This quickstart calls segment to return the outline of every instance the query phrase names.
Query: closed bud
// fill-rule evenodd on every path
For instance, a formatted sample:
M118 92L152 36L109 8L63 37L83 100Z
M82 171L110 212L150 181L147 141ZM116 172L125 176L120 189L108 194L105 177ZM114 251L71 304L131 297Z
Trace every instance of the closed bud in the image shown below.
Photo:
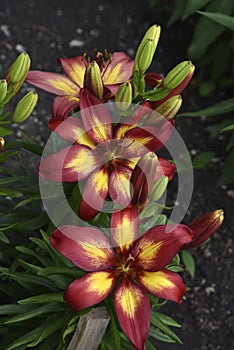
M148 125L153 125L159 127L161 127L165 121L165 119L168 120L172 120L175 116L179 110L182 104L182 99L181 95L175 95L170 98L159 105L149 116L145 122L145 125L150 126Z
M17 58L13 64L10 70L10 82L13 84L23 83L24 80L27 74L30 67L30 63L31 63L29 55L25 52L22 52Z
M202 244L205 241L220 227L224 219L224 210L220 209L201 216L192 221L188 226L193 232L193 237L191 242L187 244L182 248L185 250L190 249Z
M195 68L191 61L184 61L180 63L175 67L167 74L163 80L163 85L168 91L181 87L179 88L183 90L190 80L191 79L194 72Z
M27 119L31 114L35 107L38 100L38 95L35 91L31 91L25 95L18 103L15 110L12 120L15 123L21 123Z
M167 176L161 176L153 185L151 190L149 194L149 199L152 201L158 201L161 197L165 191L167 187L168 183L169 180Z
M1 80L0 81L0 105L1 103L4 99L7 93L7 83L5 79Z
M135 61L133 71L138 70L145 72L149 67L152 61L154 54L156 50L160 35L161 31L161 27L157 25L152 25L147 31L138 47L137 52L135 57Z
M4 138L0 137L0 153L3 149L5 144L5 142Z
M139 160L134 169L130 180L132 185L131 191L133 191L132 195L131 204L135 206L139 206L143 205L146 201L154 180L157 168L158 157L152 152L148 152Z
M103 97L103 84L101 76L101 74L99 66L96 61L93 61L87 65L84 78L84 87L85 87L91 90L96 97L101 100Z
M132 101L132 87L130 82L128 81L126 82L121 84L118 89L115 97L115 101L117 104L118 109L119 109L122 111L126 111L129 107Z
M140 215L140 219L143 219L148 218L152 216L155 216L157 213L158 215L159 209L155 203L150 202L149 201L141 212Z

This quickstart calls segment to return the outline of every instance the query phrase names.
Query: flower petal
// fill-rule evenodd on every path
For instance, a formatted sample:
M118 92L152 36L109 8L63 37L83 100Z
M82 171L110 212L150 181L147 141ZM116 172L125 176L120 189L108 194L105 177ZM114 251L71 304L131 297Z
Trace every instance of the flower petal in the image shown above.
M167 176L170 181L173 177L176 171L176 165L173 163L168 161L168 160L159 157L158 160L158 164L154 180L155 182L159 177L163 176Z
M79 107L79 98L74 96L59 96L55 98L55 99L52 106L52 111L53 117L60 117L60 118L68 115L68 113L78 107Z
M60 57L59 62L62 66L64 71L70 79L72 79L81 89L83 86L84 80L84 76L87 63L85 59L83 59L83 56L75 56L77 57L69 58L61 58Z
M109 242L103 233L103 232L98 229L91 227L82 227L71 225L67 225L60 227L54 231L50 239L51 245L74 264L84 270L89 271L93 271L102 270L110 267L115 264L115 256Z
M113 244L116 248L117 246L120 251L128 250L132 243L136 240L138 235L139 219L137 208L133 207L129 208L126 208L122 210L116 211L113 212L111 218L111 236Z
M102 72L102 76L104 85L111 85L124 82L130 78L132 74L132 72L134 61L128 56L125 53L121 52L116 52L112 54L112 59L106 62L106 66Z
M109 172L109 168L104 165L100 168L93 171L90 175L85 186L84 192L82 194L82 199L78 210L78 214L80 218L84 220L88 220L95 216L99 212L102 210L103 204L108 193Z
M157 297L173 301L180 303L182 302L182 297L186 294L186 289L182 279L177 273L170 271L165 270L163 271L154 272L142 271L136 276L136 280L149 292Z
M130 180L132 172L132 168L131 170L127 165L123 165L117 162L113 164L113 168L109 181L109 192L112 199L115 203L117 203L123 207L124 207L128 206L131 200L130 185Z
M183 246L185 244L191 242L192 236L192 232L187 226L183 225L175 225L171 224L169 225L161 225L150 229L134 243L132 250L132 255L135 259L134 266L140 269L150 271L159 271L165 268L173 258Z
M135 284L129 279L123 279L123 280L116 290L114 294L114 300L116 312L119 320L120 325L126 335L137 350L144 350L149 331L150 323L150 305L149 300L146 294L140 287Z
M65 291L64 298L71 308L77 311L79 311L93 305L99 303L107 297L111 292L114 287L116 281L116 277L114 277L111 271L101 271L99 272L92 272L86 275L81 278L76 280L68 286L67 290Z
M92 148L95 146L94 142L90 139L86 132L85 132L83 124L81 120L75 117L60 118L56 117L58 118L53 118L49 121L48 125L50 129L54 131L64 138L64 139L72 142L73 143L75 142L89 147Z
M65 182L75 182L80 181L86 178L98 165L99 161L93 152L88 147L80 145L75 145L70 147L65 148L41 160L39 168L39 173L42 178L46 180L52 181Z
M110 114L106 107L94 96L90 90L86 89L82 89L80 96L80 104L81 114L84 126L86 131L90 137L93 141L99 143L103 142L112 138L112 119Z
M57 73L53 73L41 71L29 71L26 78L26 81L31 84L44 90L59 96L69 95L74 96L78 96L80 90L78 86L73 83L70 79L63 75Z

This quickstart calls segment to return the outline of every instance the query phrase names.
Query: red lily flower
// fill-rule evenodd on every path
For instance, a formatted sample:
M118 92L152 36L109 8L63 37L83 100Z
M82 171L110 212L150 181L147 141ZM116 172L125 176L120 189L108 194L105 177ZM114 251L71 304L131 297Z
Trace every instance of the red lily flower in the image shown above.
M82 120L72 117L70 117L63 122L57 118L50 123L55 124L57 132L66 139L76 143L46 158L41 161L39 171L42 178L52 181L73 182L80 181L87 178L87 182L82 197L79 209L79 217L87 221L94 216L102 209L105 199L109 193L113 201L125 207L131 202L130 185L130 179L132 171L140 157L148 152L156 152L168 138L173 130L173 127L169 121L159 129L152 127L139 127L134 124L120 124L115 129L110 113L102 103L87 89L83 89L81 93L81 102L80 104ZM175 169L174 165L170 165L159 159L159 163L162 170L166 167L165 175L172 176ZM160 175L157 171L155 177Z
M150 303L147 296L147 292L158 297L180 303L186 291L182 278L177 273L164 269L183 245L191 241L191 232L189 228L183 225L162 225L150 229L142 236L138 238L138 220L136 208L129 208L122 211L114 212L111 219L111 232L112 245L107 239L103 232L96 228L80 227L69 225L56 229L51 237L52 246L78 267L89 273L71 283L65 291L64 298L73 310L78 311L101 302L110 294L116 285L114 292L114 300L116 312L122 329L137 350L144 350L150 326Z
M81 90L84 86L84 79L86 68L88 63L84 55L71 58L67 58L59 59L59 63L60 63L66 75L55 73L40 71L29 71L26 78L27 82L33 85L58 96L56 99L58 104L62 105L70 106L70 110L79 106L80 94ZM129 80L132 74L132 69L134 62L129 56L122 52L116 52L108 58L99 53L96 54L95 60L99 65L101 78L103 85L106 89L105 95L115 94L120 84L127 80Z
M208 239L221 225L224 219L224 211L221 209L219 209L203 215L195 219L190 223L189 222L188 226L193 232L193 236L192 241L184 246L183 249L186 250L191 249L199 245L200 245Z

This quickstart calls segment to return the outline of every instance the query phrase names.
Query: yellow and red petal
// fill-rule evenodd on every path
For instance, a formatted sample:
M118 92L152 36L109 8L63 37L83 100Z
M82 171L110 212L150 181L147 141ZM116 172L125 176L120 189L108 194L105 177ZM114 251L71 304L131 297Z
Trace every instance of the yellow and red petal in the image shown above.
M114 163L112 172L111 173L109 181L109 193L113 201L123 207L125 207L129 205L131 200L130 185L130 178L132 173L132 169L125 165L123 165L119 163Z
M119 322L122 329L133 345L136 350L145 350L145 346L148 336L150 324L150 305L149 300L146 294L139 286L135 284L129 279L123 279L120 285L119 285L114 293L114 299L115 307Z
M104 165L100 168L93 171L87 180L84 191L82 194L82 199L78 210L78 214L80 218L84 220L88 220L95 216L99 212L102 210L105 199L108 194L109 172L109 168Z
M52 118L49 122L48 124L49 128L57 133L65 139L74 143L74 142L78 144L87 146L93 149L95 145L86 132L85 132L82 120L71 116L72 117L60 118Z
M80 88L67 77L63 75L57 73L53 73L41 71L29 71L25 80L29 83L46 91L54 94L60 96L65 96L65 95L78 97L79 96Z
M60 118L68 115L69 112L79 107L79 98L74 96L59 96L55 98L55 99L52 106L52 111L53 117L58 117Z
M122 210L116 211L113 212L111 218L111 223L110 227L112 243L118 250L118 252L122 252L129 249L137 238L138 234L139 222L139 217L137 208L133 207L129 208L126 208Z
M64 298L65 300L73 310L78 311L101 302L103 300L110 294L116 282L116 278L111 271L99 271L97 272L92 272L75 281L69 285L64 294Z
M167 176L170 181L173 177L176 171L176 165L173 163L168 161L168 160L159 157L158 160L158 164L154 180L155 182L159 177L163 176Z
M84 270L89 271L96 271L101 270L112 267L115 263L116 259L115 258L114 252L103 232L98 229L91 227L82 227L71 225L66 225L60 227L54 231L50 239L51 245L74 264Z
M107 60L105 68L102 71L102 77L104 85L111 85L124 82L128 80L129 80L132 75L132 71L134 62L131 58L124 53L122 52L114 52L112 56L111 60Z
M60 57L59 62L62 66L64 71L70 79L71 79L81 88L83 87L84 81L84 76L87 63L85 59L84 60L82 56L75 56L77 57L69 58L61 58Z
M183 281L181 277L176 273L171 271L163 270L164 271L152 272L146 271L142 271L136 276L136 280L149 292L157 297L173 301L178 303L182 303L182 297L186 294L186 289Z
M187 226L178 224L179 225L168 224L170 225L162 225L154 227L150 229L135 242L132 249L132 254L135 258L134 266L140 270L155 271L159 271L165 268L183 246L187 243L191 242L192 238L192 232Z
M75 145L70 147L65 148L41 160L39 168L39 173L42 178L46 180L52 181L63 182L75 182L80 181L86 178L98 165L99 161L93 152L88 147L80 145Z
M80 96L80 105L81 115L85 129L87 133L93 141L97 143L101 143L106 141L112 139L112 119L110 114L106 107L95 97L89 89L82 89Z

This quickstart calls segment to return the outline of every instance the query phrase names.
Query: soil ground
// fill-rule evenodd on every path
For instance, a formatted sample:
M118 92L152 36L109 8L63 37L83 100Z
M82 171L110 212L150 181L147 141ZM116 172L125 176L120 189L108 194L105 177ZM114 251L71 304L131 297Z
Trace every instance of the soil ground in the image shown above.
M151 24L156 23L160 24L163 30L156 56L152 68L158 72L164 73L181 61L187 59L186 50L187 45L191 39L192 24L175 25L167 29L164 12L159 8L155 12L148 6L148 2L141 0L130 1L125 0L113 1L75 0L71 1L59 0L22 1L14 0L1 0L0 7L0 57L3 73L19 52L25 50L30 54L32 62L32 69L39 69L47 71L54 71L59 69L56 61L58 57L72 57L86 52L91 53L92 49L96 47L100 50L107 48L109 52L118 51L124 51L133 57L138 43L144 32ZM195 178L193 198L186 217L187 222L197 216L218 208L223 208L225 212L225 222L208 244L193 251L197 266L195 279L187 278L187 284L192 288L188 295L188 300L180 306L170 303L164 308L166 312L182 323L182 329L177 332L184 342L183 346L174 344L157 344L158 349L175 350L179 349L194 350L229 350L234 349L233 329L233 288L234 278L232 261L233 253L233 238L232 233L234 224L233 205L233 191L230 187L218 188L216 184L222 168L225 145L225 140L211 141L204 129L212 120L207 120L183 118L177 121L178 128L189 150L193 153L198 154L203 151L216 151L216 156L208 171L200 170L195 172ZM46 125L51 113L51 104L53 96L40 91L40 100L36 111L31 119L22 126L38 143L43 143L49 135ZM186 101L184 110L197 110L225 98L225 93L221 93L202 100L197 95L195 91L189 88L185 97ZM25 85L23 92L30 88ZM20 130L16 133L20 138Z

